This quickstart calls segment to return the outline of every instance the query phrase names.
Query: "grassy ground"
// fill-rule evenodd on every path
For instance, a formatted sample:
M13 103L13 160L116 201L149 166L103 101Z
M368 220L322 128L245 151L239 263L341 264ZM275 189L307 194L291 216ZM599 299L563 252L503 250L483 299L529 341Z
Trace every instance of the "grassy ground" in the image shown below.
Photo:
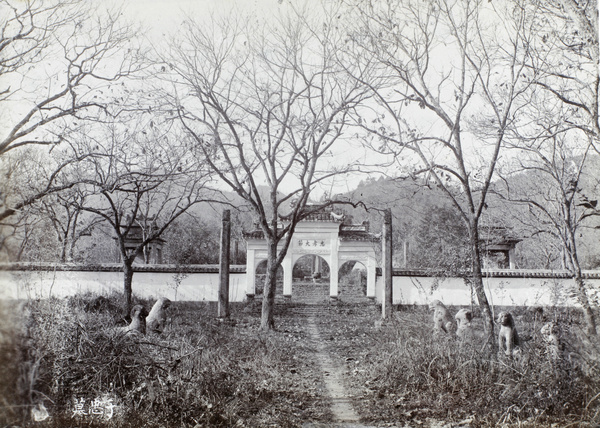
M2 365L0 378L4 379L1 400L2 412L0 425L69 427L82 426L138 427L245 426L298 426L305 420L329 420L331 416L320 375L306 357L315 353L302 342L304 332L295 324L282 319L279 332L263 333L258 330L259 320L256 314L235 307L231 322L216 320L214 304L174 303L170 311L171 325L161 336L124 337L104 334L105 326L114 326L119 306L98 312L84 310L89 298L74 299L30 302L21 306L20 328L14 335L7 332L2 336ZM38 410L41 402L51 416L41 423L32 424L32 411ZM108 410L109 399L112 406L112 418Z
M330 401L324 389L323 375L315 362L315 345L307 340L306 319L293 305L278 305L276 311L277 331L266 333L259 331L259 307L232 306L231 321L217 321L215 304L175 302L170 309L170 324L162 336L116 337L104 331L119 323L119 297L114 295L102 309L91 309L88 304L95 296L82 296L65 300L32 301L0 306L0 386L0 426L82 427L87 426L129 427L192 427L196 426L235 427L296 427L308 422L331 423ZM513 308L521 334L526 340L521 357L509 361L481 348L480 343L465 343L431 334L430 315L424 308L403 308L395 313L393 320L382 324L377 307L339 304L322 307L314 318L329 352L345 367L347 391L354 397L354 406L364 422L376 426L431 426L452 422L470 426L597 426L600 422L599 343L582 339L577 333L579 319L576 313L546 311L546 316L559 319L564 330L566 358L558 365L551 363L543 353L539 332L540 322L531 311ZM149 308L153 302L142 302Z
M443 426L449 422L461 426L483 427L504 426L534 427L597 426L600 422L600 341L584 339L578 323L579 316L576 312L547 310L543 321L526 308L509 308L516 316L517 324L524 342L519 355L509 360L484 347L480 340L462 342L453 338L431 334L431 314L424 308L404 308L394 314L394 319L381 325L359 308L349 308L340 315L334 335L339 344L335 347L346 356L348 363L348 384L355 398L354 404L365 423L399 426ZM539 333L542 323L549 319L557 319L563 331L564 357L559 363L552 363L544 351L545 347ZM476 330L483 330L481 317L474 320Z

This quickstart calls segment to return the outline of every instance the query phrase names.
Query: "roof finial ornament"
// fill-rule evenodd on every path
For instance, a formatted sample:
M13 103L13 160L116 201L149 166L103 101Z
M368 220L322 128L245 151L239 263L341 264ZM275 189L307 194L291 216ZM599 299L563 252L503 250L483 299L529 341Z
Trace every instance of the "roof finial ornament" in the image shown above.
M333 219L337 221L343 221L343 220L345 216L344 214L338 214L332 211L331 210L330 214Z

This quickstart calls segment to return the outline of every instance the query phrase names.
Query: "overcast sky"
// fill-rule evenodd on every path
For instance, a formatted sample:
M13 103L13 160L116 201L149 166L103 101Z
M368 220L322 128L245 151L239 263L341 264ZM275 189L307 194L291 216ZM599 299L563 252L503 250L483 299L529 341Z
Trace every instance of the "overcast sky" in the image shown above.
M212 12L219 14L227 13L233 9L244 9L252 12L262 17L268 17L270 12L279 7L284 7L276 0L113 0L115 4L121 6L123 11L131 20L140 22L151 31L153 36L171 33L176 30L183 19L188 16L201 19L204 15L208 19Z
M209 20L214 16L222 16L235 11L241 11L258 20L268 20L276 15L279 10L286 7L286 2L277 0L113 0L115 5L120 7L125 17L133 22L138 22L149 31L145 34L155 45L169 39L171 35L176 34L183 20L189 17L200 21L204 19ZM358 174L351 177L337 177L333 183L328 182L314 191L313 197L318 198L325 192L330 193L343 193L353 190L361 180L367 179L368 175ZM357 150L364 153L363 147L353 147L351 150L346 146L343 152L357 154ZM308 4L313 0L305 0ZM319 3L324 0L314 0ZM295 5L302 5L300 1Z

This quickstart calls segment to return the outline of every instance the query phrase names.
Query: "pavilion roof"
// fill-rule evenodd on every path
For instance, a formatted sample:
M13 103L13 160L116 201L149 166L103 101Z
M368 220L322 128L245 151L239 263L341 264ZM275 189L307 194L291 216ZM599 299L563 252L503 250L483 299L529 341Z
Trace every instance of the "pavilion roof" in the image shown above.
M326 206L322 206L318 204L307 204L299 213L302 217L301 222L327 222L342 223L346 217L345 213L343 211L334 209L334 207L330 205ZM290 216L281 216L281 220L289 220Z
M482 228L479 234L480 240L484 244L489 247L496 246L505 246L514 247L518 243L522 241L522 239L515 236L511 230L505 227L501 226L494 226L490 227Z
M265 239L264 233L263 231L259 229L254 229L256 230L248 231L243 231L242 234L245 240L246 239Z
M339 238L344 241L373 241L371 242L379 241L381 238L380 234L374 234L369 231L369 222L364 222L360 224L344 224L340 225Z

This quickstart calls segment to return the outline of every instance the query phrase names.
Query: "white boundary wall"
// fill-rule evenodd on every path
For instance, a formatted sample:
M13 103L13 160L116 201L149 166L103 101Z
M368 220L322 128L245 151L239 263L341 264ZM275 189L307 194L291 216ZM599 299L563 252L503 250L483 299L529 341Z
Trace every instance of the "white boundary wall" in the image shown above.
M490 304L496 306L579 306L573 297L575 283L564 271L558 272L531 270L507 270L503 271L485 271L483 281ZM455 277L447 278L430 277L414 271L395 271L393 278L393 296L394 304L425 305L436 299L440 300L446 305L469 305L473 302L477 303L476 296L464 279ZM589 271L584 273L585 281L600 293L600 271ZM379 275L377 282L377 301L381 303L383 294L383 278Z
M18 299L58 297L64 297L80 293L91 292L106 295L114 291L123 292L123 274L118 265L108 265L89 267L62 265L18 265L10 266L4 265L0 271L0 299ZM135 295L141 298L151 298L166 297L174 301L218 301L219 278L218 267L212 266L185 266L186 273L179 273L183 269L178 270L171 266L139 266L133 276L132 290ZM230 275L230 302L245 301L246 280L245 269L233 266Z
M87 266L39 264L0 264L0 299L15 299L63 297L86 292L94 292L102 295L123 291L123 275L120 265ZM556 272L536 270L485 271L484 283L490 304L497 306L577 306L576 301L572 298L574 283L565 272ZM219 281L218 265L195 265L178 267L167 265L135 265L132 288L134 295L143 298L167 297L174 301L217 301ZM395 270L393 278L394 304L425 305L438 298L447 305L467 305L478 301L463 278L440 278L426 275L417 271ZM245 266L230 266L230 302L241 302L245 300L247 288ZM587 283L600 293L600 271L584 272ZM382 302L383 277L378 276L376 286L376 301Z

